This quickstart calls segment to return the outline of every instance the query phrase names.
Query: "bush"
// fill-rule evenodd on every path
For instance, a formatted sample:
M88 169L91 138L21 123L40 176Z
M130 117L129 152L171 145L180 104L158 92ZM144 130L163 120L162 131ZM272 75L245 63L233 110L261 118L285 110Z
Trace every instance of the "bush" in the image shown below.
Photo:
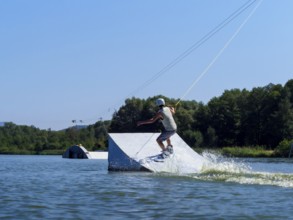
M286 139L282 141L281 141L277 147L276 148L274 152L275 156L282 157L288 157L290 152L291 147L293 144L293 140L290 141ZM293 154L293 152L290 153Z

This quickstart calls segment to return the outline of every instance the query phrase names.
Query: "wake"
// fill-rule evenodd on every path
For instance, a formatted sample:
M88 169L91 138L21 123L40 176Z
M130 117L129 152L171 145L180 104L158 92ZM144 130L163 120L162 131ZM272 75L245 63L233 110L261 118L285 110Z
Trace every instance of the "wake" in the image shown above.
M293 188L293 173L284 173L265 171L267 172L262 172L254 170L246 163L241 161L230 158L222 157L224 156L206 152L205 151L202 155L205 160L205 162L202 168L199 173L194 173L184 174L184 170L177 174L181 176L187 176L194 179L205 181L209 181L222 182L243 184L260 185L266 185L277 186L287 188Z

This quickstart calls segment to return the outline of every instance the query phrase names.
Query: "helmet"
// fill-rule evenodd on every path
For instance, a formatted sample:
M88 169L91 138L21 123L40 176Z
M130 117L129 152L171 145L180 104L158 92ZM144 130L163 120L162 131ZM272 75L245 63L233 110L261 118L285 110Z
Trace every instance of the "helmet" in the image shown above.
M156 100L156 105L158 106L165 105L165 102L163 98L160 98Z

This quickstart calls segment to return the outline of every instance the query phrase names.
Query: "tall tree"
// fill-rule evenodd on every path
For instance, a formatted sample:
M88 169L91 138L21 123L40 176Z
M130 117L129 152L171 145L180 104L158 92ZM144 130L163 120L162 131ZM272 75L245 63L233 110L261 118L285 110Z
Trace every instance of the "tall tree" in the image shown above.
M210 111L211 117L210 121L210 125L214 128L219 139L218 140L220 146L225 146L238 145L237 141L240 130L240 122L241 116L237 101L238 97L241 95L241 91L237 89L233 89L235 90L225 91L221 97L217 98L213 98L208 104Z

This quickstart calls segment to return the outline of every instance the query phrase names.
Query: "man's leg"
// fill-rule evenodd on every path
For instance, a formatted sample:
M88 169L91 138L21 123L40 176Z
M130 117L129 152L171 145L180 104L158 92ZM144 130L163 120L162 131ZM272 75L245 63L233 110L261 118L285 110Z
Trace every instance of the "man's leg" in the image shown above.
M174 150L173 151L173 147L171 143L171 138L169 138L177 132L175 131L171 131L173 132L169 132L168 135L167 140L166 138L167 144L167 148L166 146L167 151L171 154L173 154Z
M166 136L166 132L163 131L159 136L157 139L157 142L162 150L162 151L166 150L165 145L164 146L163 141L165 141L167 137Z
M165 147L163 143L160 139L157 139L157 143L158 143L162 150L165 150Z

